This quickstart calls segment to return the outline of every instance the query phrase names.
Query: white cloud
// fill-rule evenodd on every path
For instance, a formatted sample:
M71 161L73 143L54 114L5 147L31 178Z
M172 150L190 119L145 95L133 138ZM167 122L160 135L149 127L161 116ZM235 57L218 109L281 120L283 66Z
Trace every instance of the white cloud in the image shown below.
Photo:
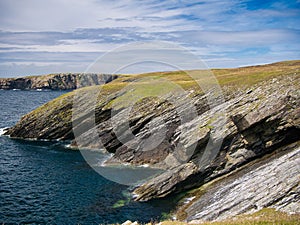
M249 64L247 61L255 63L260 59L262 63L271 60L280 60L300 57L299 52L299 23L299 9L295 7L283 10L275 4L272 8L259 8L251 11L247 7L248 0L204 0L200 1L174 0L151 0L147 1L125 0L51 0L47 1L33 0L10 0L0 2L1 13L0 18L0 63L4 63L1 71L17 71L12 65L31 71L30 66L38 71L49 69L72 70L82 68L77 64L81 59L85 62L122 45L138 41L161 40L173 42L183 46L208 62L214 67L221 66Z
M164 20L168 17L182 14L182 9L170 10L162 10L158 7L153 7L153 1L142 2L130 0L126 1L111 1L107 0L95 1L67 0L51 0L46 2L37 0L24 0L22 1L14 0L2 2L2 8L6 8L1 17L1 29L5 30L28 31L71 31L80 28L130 27L132 28L149 29L155 27L167 27L178 24L183 21L179 19L171 20Z

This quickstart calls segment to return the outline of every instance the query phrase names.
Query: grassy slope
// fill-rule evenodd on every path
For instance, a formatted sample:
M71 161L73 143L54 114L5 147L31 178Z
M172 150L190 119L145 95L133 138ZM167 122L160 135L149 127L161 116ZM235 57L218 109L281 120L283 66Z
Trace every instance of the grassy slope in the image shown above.
M271 79L278 76L285 75L299 75L300 67L300 60L296 60L294 61L288 61L265 65L244 67L231 69L214 69L211 71L217 79L219 85L223 88L229 88L234 90L240 88L246 88L265 80ZM150 77L166 79L179 85L185 90L198 89L197 83L193 80L183 71L175 71L173 72L160 72L141 74L130 76L124 76L110 83L103 86L102 93L109 94L122 89L130 82L136 82L135 87L138 91L136 92L141 95L140 91L144 89L136 88L137 86L144 87L148 84L144 79ZM281 212L277 212L273 209L265 209L250 215L243 215L235 217L234 218L218 222L212 222L200 223L207 225L223 225L227 224L229 225L238 224L255 224L259 225L264 224L299 224L300 219L300 215L291 215ZM175 221L163 221L161 225L186 225L187 223ZM157 89L161 89L160 85L156 86L147 86L148 90L146 92L151 93L151 88L154 94ZM201 71L188 71L192 73L196 73L200 76L198 81L202 82L201 77Z
M101 86L95 86L79 89L61 96L35 110L31 114L37 118L41 115L50 115L57 110L56 116L68 122L71 120L71 110L63 111L63 106L70 104L75 93L79 92L83 93L96 88L101 88L102 98L118 91L130 84L130 85L135 84L133 87L134 91L130 95L138 94L139 95L154 95L161 92L162 88L165 92L169 91L169 88L165 88L165 84L151 85L147 84L157 84L153 80L161 78L181 86L184 90L197 89L197 83L182 71L175 71L173 72L159 72L134 75L124 75L110 83ZM229 88L234 90L238 88L246 88L265 80L282 75L299 75L300 65L300 60L296 60L294 61L286 61L267 65L246 67L231 69L213 69L212 72L216 77L219 84L222 88ZM293 216L271 210L265 209L252 215L247 215L239 216L234 219L216 223L204 223L207 224L219 225L228 224L299 224L300 216L296 215ZM164 221L163 225L174 224L187 224L185 223ZM201 71L188 71L199 75L199 81L202 81ZM108 108L118 103L118 97L112 105L111 101L107 106Z
M280 75L299 75L300 65L300 60L296 60L294 61L288 61L265 65L228 69L213 69L210 71L203 71L199 70L183 71L159 72L131 75L124 75L108 84L103 85L101 91L102 96L104 97L121 90L121 89L126 91L126 93L109 104L107 108L126 106L126 102L134 102L138 99L148 96L163 96L163 95L179 89L189 90L194 90L195 93L199 93L203 92L199 86L199 83L205 87L207 87L213 83L219 85L225 91L229 90L233 92L237 89L244 89L262 81L267 80ZM190 77L191 74L193 78Z
M200 224L205 225L257 225L291 225L295 225L299 224L300 219L300 215L298 214L289 215L289 214L277 211L273 210L275 209L266 208L259 211L253 214L246 214L237 216L230 219L228 219L216 222L205 222ZM160 224L163 225L186 225L189 224L184 222L170 221L165 221ZM197 224L195 223L188 223L191 224Z
M152 96L163 95L173 90L176 85L175 89L179 87L186 90L194 89L194 94L202 91L197 83L188 75L183 71L174 71L170 72L160 72L132 75L122 75L117 79L107 84L100 86L92 86L79 89L61 96L45 104L29 114L28 117L39 118L51 118L55 115L54 121L62 121L66 124L70 124L72 116L72 100L74 95L83 95L91 90L101 90L101 95L98 99L98 103L102 109L103 105L101 103L105 102L105 108L119 107L126 106L127 102L133 102L147 96ZM234 91L237 89L244 89L261 81L270 79L270 78L282 75L299 75L300 65L300 60L293 60L266 65L229 69L213 69L210 74L214 74L217 80L203 79L203 77L207 77L207 71L196 70L190 71L187 72L197 77L197 81L205 85L212 81L217 81L220 86L226 91ZM122 95L111 101L106 102L106 98L111 95L122 89L125 90L125 94Z
M287 61L266 65L245 67L229 69L212 69L210 73L216 77L218 83L221 87L228 86L232 88L247 87L251 86L261 81L266 80L281 75L294 75L299 74L300 68L300 60L295 60L293 61ZM109 95L118 91L130 84L140 92L141 91L140 87L148 94L154 95L155 94L160 93L163 86L162 84L155 85L147 85L149 84L155 84L163 82L166 83L173 83L186 90L195 89L199 89L198 84L184 71L172 71L170 72L158 72L141 74L131 75L122 75L117 79L101 87L101 94L104 96ZM207 76L202 74L207 74L207 71L196 70L186 71L196 77L197 77L197 82L208 82L203 80L203 77L207 78ZM83 88L81 89L98 88L94 86L92 87ZM158 83L154 83L156 79ZM84 91L80 89L76 91ZM63 94L60 98L65 96ZM72 95L71 93L66 95Z
M280 75L285 75L290 74L299 73L300 65L300 60L294 60L290 61L286 61L270 64L237 68L227 69L214 69L210 70L211 74L214 74L217 79L220 86L228 85L233 86L245 86L249 86L272 77ZM189 89L197 87L195 80L190 77L186 72L194 75L198 77L197 81L203 82L203 71L199 70L191 70L187 71L174 71L146 73L142 74L128 75L120 75L120 77L112 82L103 86L103 90L106 93L111 93L121 89L129 83L138 81L138 83L141 83L140 79L144 79L144 84L147 83L145 80L150 77L155 78L162 78L175 83L179 85L185 89ZM57 74L47 74L49 75L37 76L27 76L23 78L42 78L46 80L51 77L55 76ZM3 79L9 79L8 77Z
M220 86L242 87L246 86L250 86L255 84L261 81L265 80L281 75L290 75L299 74L300 64L300 60L295 60L293 61L287 61L271 64L258 66L254 66L230 69L212 69L210 73L214 74ZM129 83L134 83L143 85L153 82L153 79L157 79L161 78L167 81L171 81L180 86L185 90L198 88L197 83L183 71L172 71L170 72L158 72L141 74L133 75L125 75L117 79L110 83L103 86L104 93L111 93L119 90L125 87ZM196 70L186 71L192 74L197 77L197 81L202 82L206 82L203 80L203 73L207 73L207 71ZM151 80L147 81L151 76ZM150 88L156 88L154 87L147 87Z
M259 82L263 79L278 75L279 74L287 74L300 68L300 60L295 60L291 61L285 61L271 64L254 66L245 67L228 69L211 69L212 73L216 76L220 84L220 85L229 84L237 84L237 82L241 82L244 84L251 84ZM157 76L166 78L179 83L186 81L191 81L184 73L184 71L172 71L170 72L160 72L148 73L136 75L138 78L150 76ZM201 70L190 70L191 72L196 71L201 73ZM240 79L236 79L238 75Z

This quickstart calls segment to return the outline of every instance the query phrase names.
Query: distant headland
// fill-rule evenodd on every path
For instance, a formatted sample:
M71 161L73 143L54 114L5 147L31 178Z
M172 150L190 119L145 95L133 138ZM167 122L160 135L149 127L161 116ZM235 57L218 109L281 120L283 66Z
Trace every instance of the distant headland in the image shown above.
M86 86L99 85L107 83L117 78L117 75L108 74L90 73L60 73L56 74L52 74L36 76L30 76L14 78L0 78L0 89L9 90L15 89L26 90L70 90L78 88L82 86Z

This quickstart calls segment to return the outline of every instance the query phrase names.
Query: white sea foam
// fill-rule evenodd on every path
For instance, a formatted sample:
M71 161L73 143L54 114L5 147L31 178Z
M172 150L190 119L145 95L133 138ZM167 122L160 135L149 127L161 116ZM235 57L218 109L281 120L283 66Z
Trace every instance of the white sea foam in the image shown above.
M94 167L104 167L108 166L106 164L107 160L108 160L114 155L111 153L107 153L103 150L105 149L98 150L98 152L101 153L101 156L99 156L97 163L93 164ZM92 151L96 152L95 150Z
M133 192L132 197L134 199L139 197L139 195L135 193L134 193Z
M2 136L5 132L8 127L3 127L5 128L0 128L0 136Z
M149 166L149 164L143 164L138 167L148 168Z
M72 149L70 148L72 148L71 144L67 144L63 147L68 148Z

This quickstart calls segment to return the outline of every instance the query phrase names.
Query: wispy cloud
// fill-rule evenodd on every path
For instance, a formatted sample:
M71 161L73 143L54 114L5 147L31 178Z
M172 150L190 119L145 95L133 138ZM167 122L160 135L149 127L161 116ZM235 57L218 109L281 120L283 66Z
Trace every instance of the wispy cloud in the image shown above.
M300 26L300 2L295 0L288 1L230 0L206 0L198 1L176 0L161 1L157 0L142 1L130 0L89 0L85 1L75 0L53 0L49 1L27 0L22 1L14 0L6 1L2 0L0 4L1 11L0 18L0 76L13 76L31 73L36 74L40 73L72 71L76 72L84 70L87 65L102 54L124 44L140 41L162 40L176 43L187 48L204 60L212 67L224 67L300 58Z

